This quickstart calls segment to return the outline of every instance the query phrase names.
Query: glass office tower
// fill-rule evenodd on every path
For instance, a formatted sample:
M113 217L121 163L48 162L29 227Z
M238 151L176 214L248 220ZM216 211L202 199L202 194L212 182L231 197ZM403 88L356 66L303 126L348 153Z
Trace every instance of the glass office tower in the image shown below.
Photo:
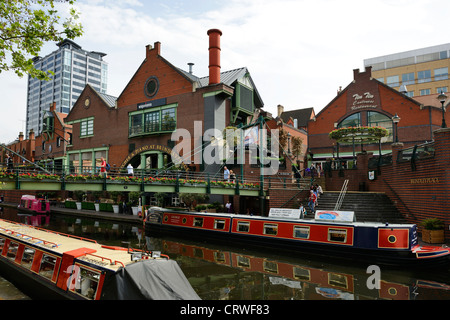
M51 103L56 102L56 112L68 113L87 84L89 84L100 93L106 93L107 85L108 64L102 58L107 54L99 52L83 50L77 43L67 39L57 44L58 49L43 58L39 57L34 57L34 64L37 69L48 71L52 71L55 75L50 75L51 80L47 81L42 81L28 76L27 105L26 130L27 136L32 128L37 136L42 130L42 122L44 111L49 111Z

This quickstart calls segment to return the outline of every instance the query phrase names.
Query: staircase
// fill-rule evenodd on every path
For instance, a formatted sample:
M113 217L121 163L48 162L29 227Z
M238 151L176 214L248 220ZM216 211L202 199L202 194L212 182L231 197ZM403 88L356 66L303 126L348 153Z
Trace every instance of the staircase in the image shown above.
M339 211L354 211L356 219L356 221L365 222L374 222L405 223L406 221L386 194L382 193L362 192L354 192L348 191L345 195ZM339 192L329 191L325 191L320 197L318 201L319 205L314 209L319 210L334 210L339 194ZM307 206L308 217L313 217Z

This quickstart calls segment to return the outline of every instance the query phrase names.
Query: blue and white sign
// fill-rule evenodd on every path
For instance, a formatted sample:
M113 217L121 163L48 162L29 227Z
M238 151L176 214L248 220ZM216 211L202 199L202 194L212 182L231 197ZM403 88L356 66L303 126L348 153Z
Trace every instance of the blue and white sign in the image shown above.
M315 219L318 220L322 220L341 221L339 222L346 221L355 221L354 211L344 211L324 210L317 210L315 214Z

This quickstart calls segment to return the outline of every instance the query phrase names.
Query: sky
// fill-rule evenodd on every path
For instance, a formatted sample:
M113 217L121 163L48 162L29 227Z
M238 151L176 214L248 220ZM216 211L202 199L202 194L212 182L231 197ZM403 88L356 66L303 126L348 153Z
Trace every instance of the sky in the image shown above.
M450 12L450 1L444 0L232 0L225 1L203 0L76 0L75 5L85 32L82 37L73 40L85 50L105 52L104 60L108 62L108 94L118 97L145 57L145 45L161 42L161 55L174 65L188 71L188 63L194 63L193 74L199 77L208 76L208 30L214 28L221 29L221 71L247 67L264 103L263 109L277 116L277 105L283 105L285 111L313 107L317 114L335 97L339 87L345 88L352 82L354 69L364 70L364 59L437 45L449 43L450 39L446 37ZM13 72L1 72L0 77L0 142L9 143L18 137L19 132L25 132L27 77L20 78ZM41 56L45 56L58 48L55 43L48 43L41 50ZM67 5L57 4L56 8L64 15Z

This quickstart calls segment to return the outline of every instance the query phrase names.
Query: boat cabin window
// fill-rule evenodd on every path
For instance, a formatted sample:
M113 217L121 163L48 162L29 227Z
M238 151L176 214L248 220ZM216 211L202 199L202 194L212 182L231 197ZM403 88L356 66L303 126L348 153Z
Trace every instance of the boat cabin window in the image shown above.
M266 261L266 259L263 263L263 265L264 271L276 274L278 273L278 264L276 262L270 261Z
M95 298L100 278L100 273L80 266L77 279L77 285L73 287L73 291L89 299L93 299Z
M278 229L278 225L276 224L264 224L264 234L269 235L277 235Z
M338 242L346 242L347 234L347 230L345 229L338 229L330 228L328 231L328 239L329 241Z
M50 255L44 253L41 262L39 272L39 274L49 279L52 279L53 272L55 268L56 262L56 258Z
M215 219L214 226L215 229L224 230L225 226L225 220L221 219Z
M36 250L28 247L25 247L21 263L21 265L25 267L26 268L31 269L33 258L34 260L35 251Z
M309 239L310 231L310 227L306 226L294 226L294 232L293 236L294 238Z
M203 225L203 218L199 218L198 217L194 218L193 226L196 227L202 227Z
M4 238L0 238L0 255L2 251L4 246L5 240Z
M237 224L237 231L240 232L249 232L249 227L250 223L248 222L239 221Z
M19 245L19 244L14 242L10 242L7 253L7 258L12 259L10 260L15 260L17 252Z

